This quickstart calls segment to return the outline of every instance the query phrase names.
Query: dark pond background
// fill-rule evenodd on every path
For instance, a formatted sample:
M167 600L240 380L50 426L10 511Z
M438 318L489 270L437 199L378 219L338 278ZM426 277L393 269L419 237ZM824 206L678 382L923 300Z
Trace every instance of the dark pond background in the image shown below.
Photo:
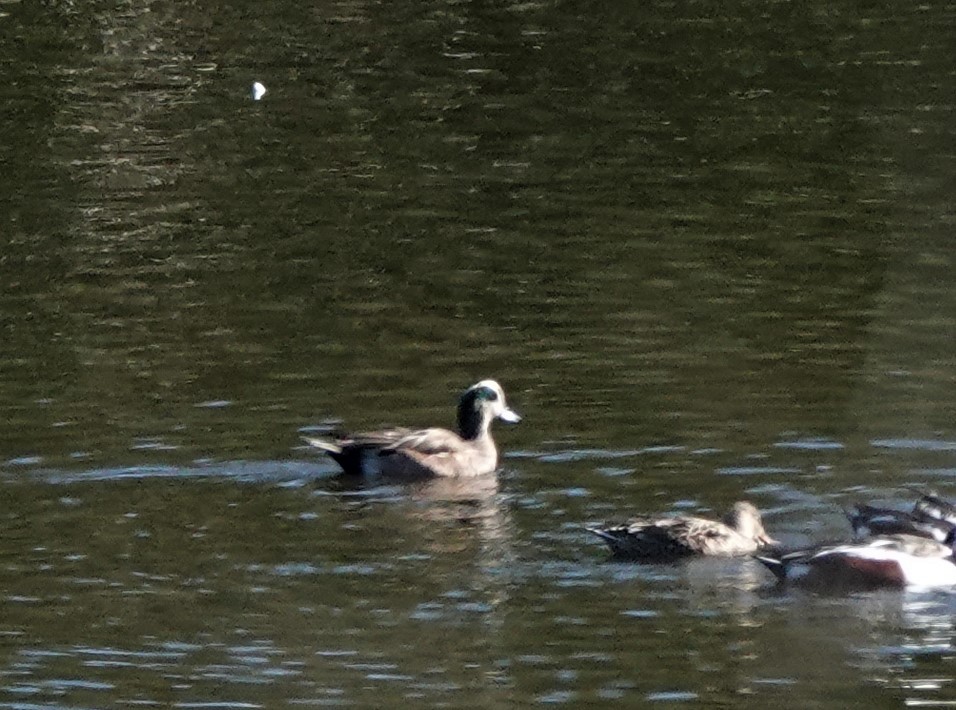
M955 16L947 3L647 2L85 2L0 2L0 599L0 708L231 708L339 706L492 707L540 705L846 708L951 707L956 700L955 594L885 593L833 598L777 589L751 559L643 566L612 563L582 526L639 512L721 511L743 496L767 511L768 528L791 545L847 535L840 507L862 498L905 505L915 484L956 497ZM498 485L353 488L333 479L334 466L301 446L300 433L390 423L451 424L458 392L484 376L500 379L525 422L495 431L505 455ZM269 89L258 103L248 93L256 79Z

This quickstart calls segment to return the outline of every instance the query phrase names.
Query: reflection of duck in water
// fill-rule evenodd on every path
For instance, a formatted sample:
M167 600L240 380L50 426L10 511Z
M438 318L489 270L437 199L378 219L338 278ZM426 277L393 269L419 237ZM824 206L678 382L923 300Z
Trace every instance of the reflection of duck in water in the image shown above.
M329 440L305 437L308 443L325 452L338 463L346 474L358 475L376 473L386 477L402 479L418 479L436 477L471 477L494 473L498 464L498 453L490 430L494 418L513 423L520 422L520 416L507 406L503 389L495 380L483 380L467 389L461 396L458 407L458 433L442 428L415 430L400 428L361 433Z
M722 556L734 556L754 553L763 546L777 544L764 530L759 510L749 502L741 501L735 504L723 522L694 516L684 516L665 518L636 518L622 525L605 528L587 528L607 543L615 557L638 560L664 560L693 555Z
M956 531L952 531L944 544L927 538L910 535L889 535L874 538L865 542L833 545L825 545L780 555L758 555L757 559L770 569L780 582L791 581L818 588L865 588L914 586L921 587L956 586Z
M859 504L845 511L855 535L863 537L873 535L912 535L944 542L956 527L956 506L932 493L921 495L911 511L907 511Z

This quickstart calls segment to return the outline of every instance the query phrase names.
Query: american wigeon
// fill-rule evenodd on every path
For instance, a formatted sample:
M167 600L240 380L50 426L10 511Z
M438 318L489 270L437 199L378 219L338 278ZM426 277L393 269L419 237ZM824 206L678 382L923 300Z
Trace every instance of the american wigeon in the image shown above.
M863 589L885 587L936 587L956 585L956 533L952 533L945 543L910 535L890 535L877 537L863 542L820 546L779 555L760 555L756 556L781 582L790 581L817 589Z
M507 405L503 389L496 381L488 379L469 387L461 396L457 411L458 434L442 427L417 430L398 428L354 434L330 440L303 436L308 443L325 452L338 463L346 474L360 474L377 473L385 477L401 479L417 479L433 477L470 477L493 473L498 467L498 453L490 431L491 423L495 419L517 424L522 418Z
M921 495L911 511L857 504L845 512L856 536L895 535L901 534L912 535L931 539L941 542L945 541L956 527L956 507L938 496L932 493Z
M759 510L749 502L741 501L736 503L723 522L702 517L684 516L661 518L635 518L624 524L605 528L588 528L589 531L602 538L608 545L615 557L636 560L668 560L691 555L730 556L752 554L764 546L777 544L764 530Z

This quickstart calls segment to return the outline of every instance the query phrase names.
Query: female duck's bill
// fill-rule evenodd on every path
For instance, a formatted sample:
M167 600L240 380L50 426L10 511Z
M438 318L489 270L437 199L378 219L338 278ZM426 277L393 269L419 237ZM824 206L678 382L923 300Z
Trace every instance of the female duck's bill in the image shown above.
M661 518L638 518L621 525L604 528L586 528L604 540L615 558L633 560L669 560L692 555L729 556L752 554L766 545L775 545L776 541L765 532L759 510L749 502L739 500L725 518L723 522L694 516L684 516Z
M458 433L442 428L419 429L395 428L337 437L332 440L304 437L308 443L325 452L338 463L346 474L375 474L398 479L417 479L437 476L466 477L492 473L497 469L498 453L490 432L491 422L496 419L513 423L519 422L522 418L507 405L503 388L495 380L482 380L466 390L460 398L457 411Z
M853 589L868 589L884 587L947 587L956 585L956 531L943 543L911 535L890 535L874 538L866 542L821 546L780 555L757 555L756 558L770 570L780 582L794 582L811 588L830 590Z

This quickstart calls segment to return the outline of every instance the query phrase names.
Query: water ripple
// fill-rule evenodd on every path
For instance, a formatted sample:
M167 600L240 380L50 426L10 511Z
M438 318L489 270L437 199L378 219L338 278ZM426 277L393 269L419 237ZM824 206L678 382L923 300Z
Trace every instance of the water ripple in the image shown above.
M918 450L934 452L956 451L956 442L951 441L903 438L890 438L888 439L878 439L871 442L874 447L902 450Z
M333 473L331 469L325 469L313 463L293 461L239 461L209 462L194 466L146 465L92 469L84 471L38 470L31 472L36 478L52 484L67 484L93 482L173 478L177 479L218 478L247 483L302 481L325 478Z

